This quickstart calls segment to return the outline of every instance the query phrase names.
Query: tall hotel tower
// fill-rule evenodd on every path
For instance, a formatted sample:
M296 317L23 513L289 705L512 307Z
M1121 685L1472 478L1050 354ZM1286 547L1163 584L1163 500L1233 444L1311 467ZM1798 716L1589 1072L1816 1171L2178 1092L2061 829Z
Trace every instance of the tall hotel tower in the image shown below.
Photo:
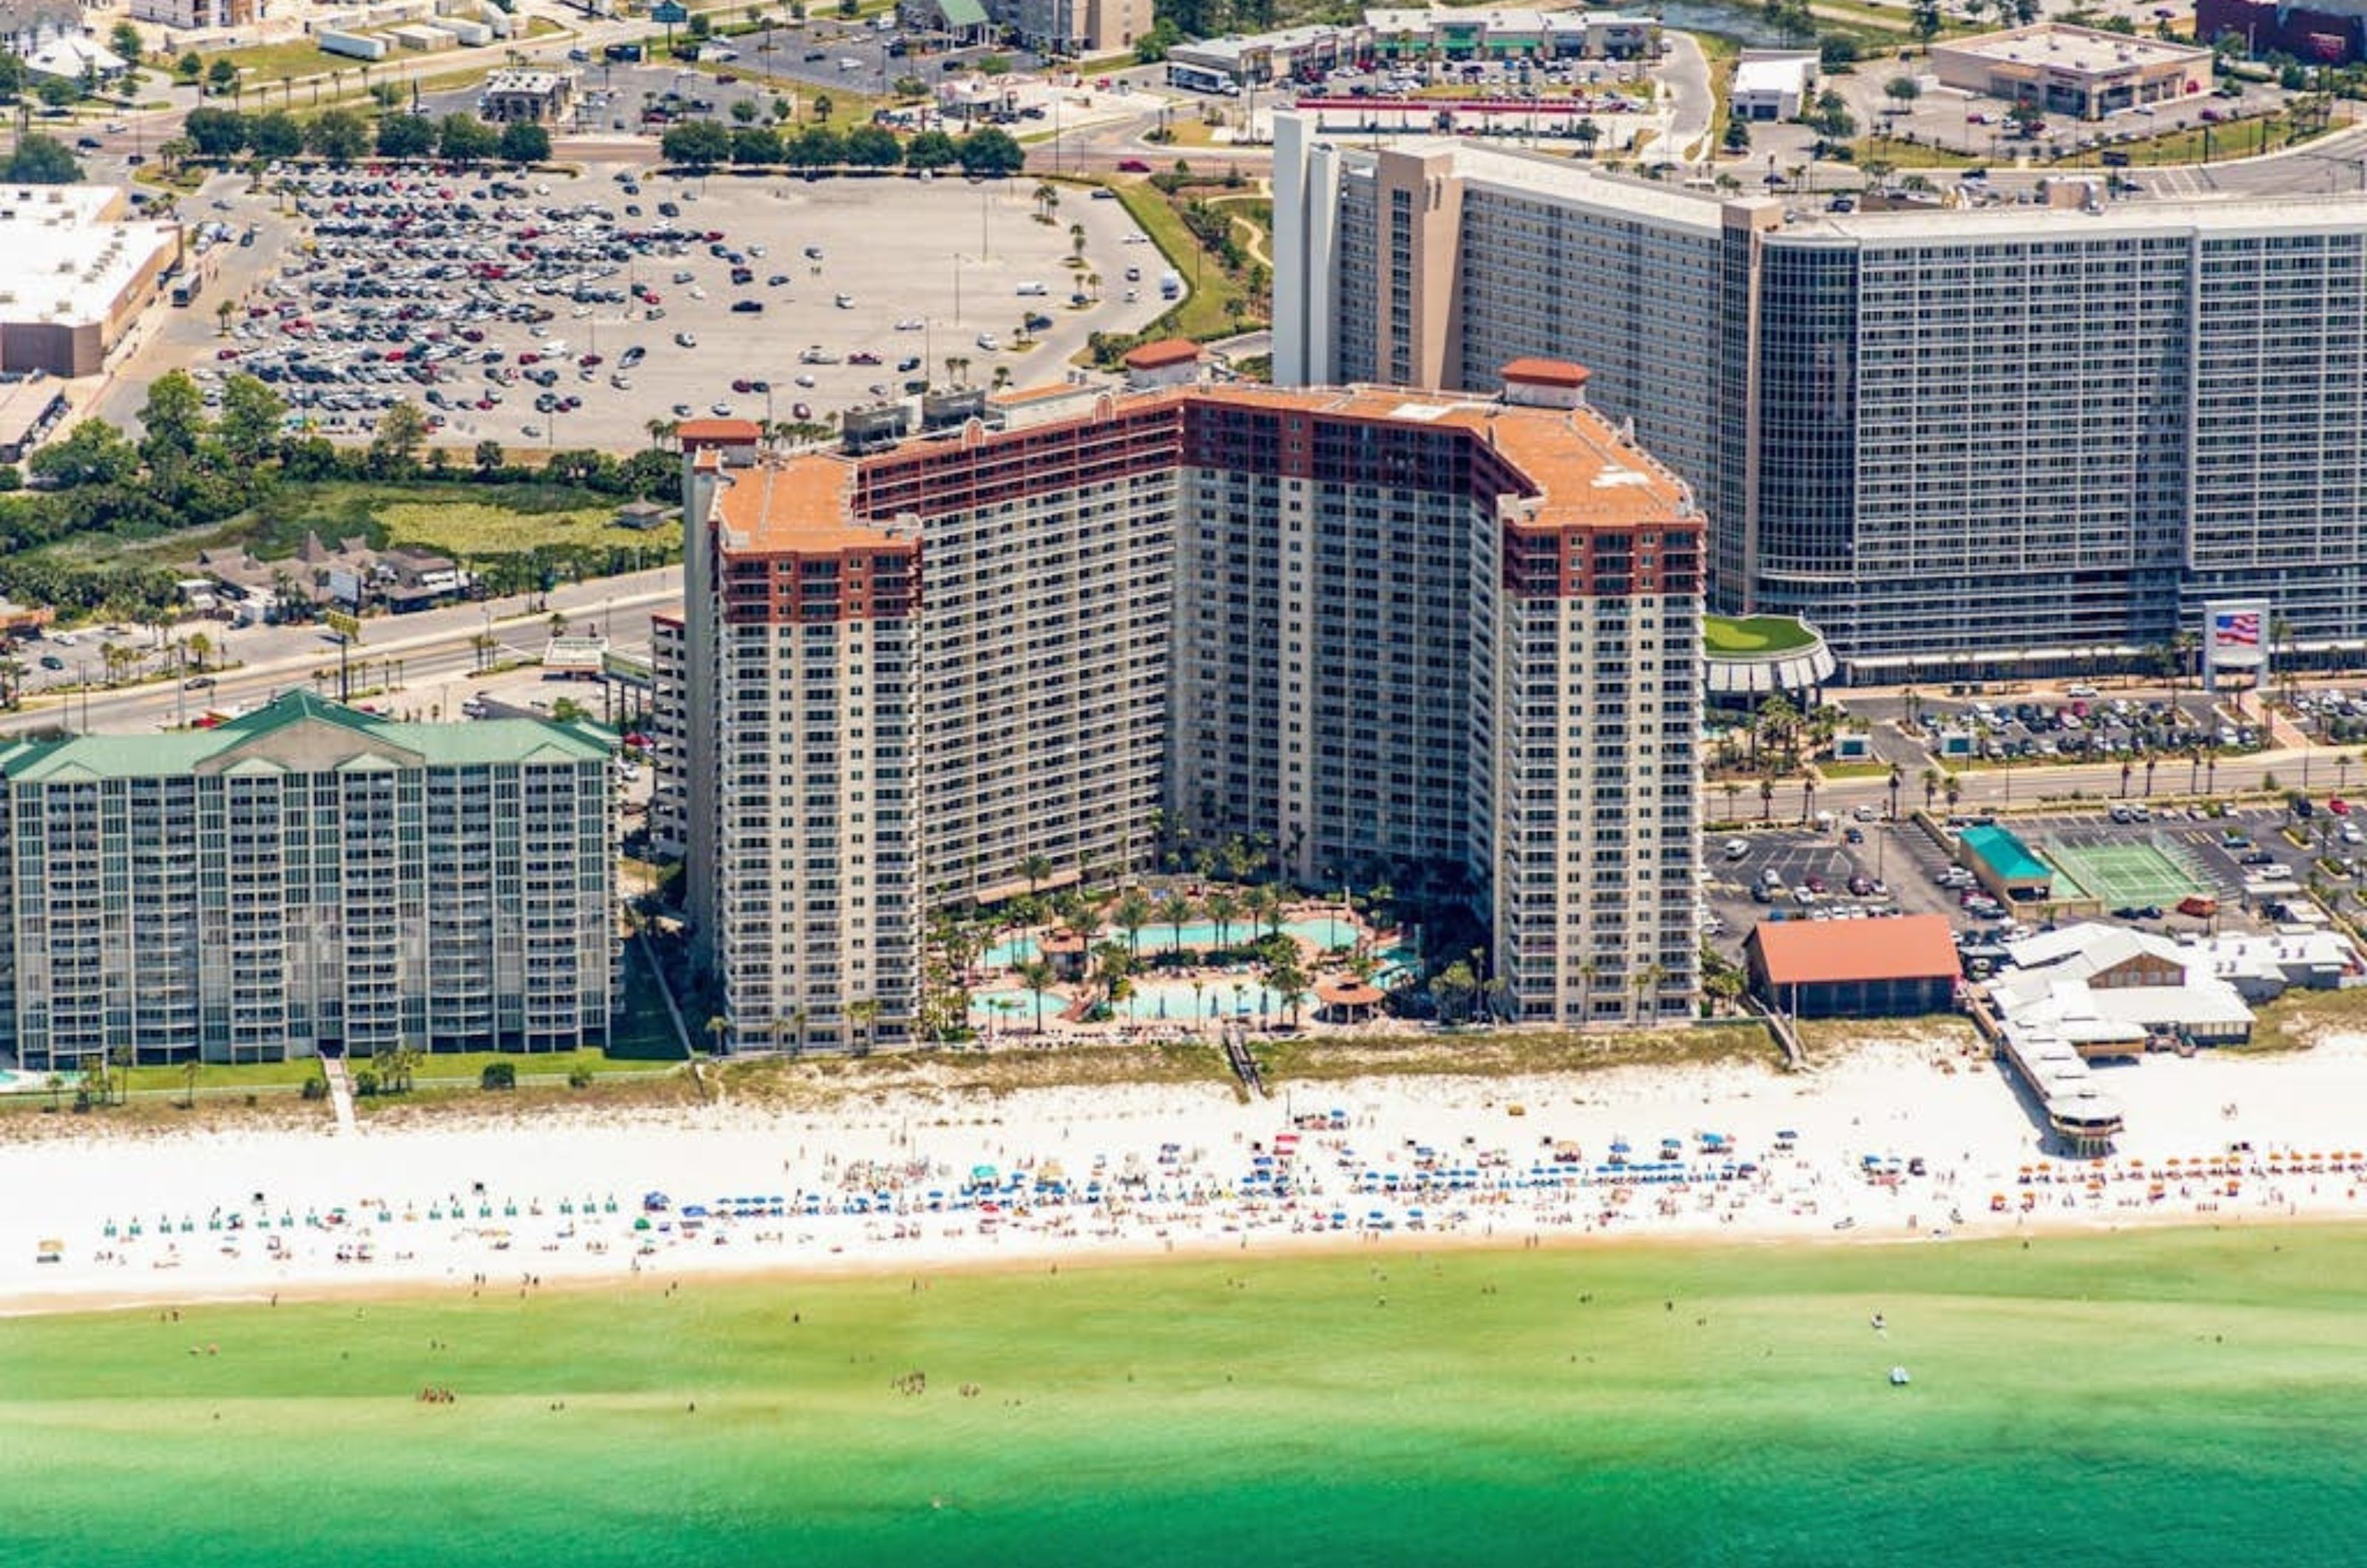
M1162 810L1201 840L1264 834L1303 886L1426 862L1458 875L1491 931L1490 965L1523 1018L1570 1023L1682 1017L1696 993L1697 734L1703 520L1685 488L1584 404L1584 369L1528 360L1504 367L1501 395L1184 386L1102 396L1085 414L991 434L977 424L868 456L762 457L753 427L722 421L686 425L686 607L682 626L659 629L660 823L688 856L695 943L720 982L737 1039L756 1042L793 1024L819 1041L847 1039L861 1003L883 1039L909 1031L918 1008L924 912L1027 891L1030 863L1049 864L1046 886L1143 865Z

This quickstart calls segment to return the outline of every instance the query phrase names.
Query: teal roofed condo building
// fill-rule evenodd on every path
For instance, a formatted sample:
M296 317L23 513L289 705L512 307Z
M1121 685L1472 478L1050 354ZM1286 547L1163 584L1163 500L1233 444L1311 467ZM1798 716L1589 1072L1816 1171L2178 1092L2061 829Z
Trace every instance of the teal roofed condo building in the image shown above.
M209 730L17 742L0 750L0 1046L29 1072L63 1071L127 1047L143 1062L256 1062L393 1049L553 1051L606 1043L616 987L612 761L606 747L566 728L530 719L436 724L394 722L297 693Z

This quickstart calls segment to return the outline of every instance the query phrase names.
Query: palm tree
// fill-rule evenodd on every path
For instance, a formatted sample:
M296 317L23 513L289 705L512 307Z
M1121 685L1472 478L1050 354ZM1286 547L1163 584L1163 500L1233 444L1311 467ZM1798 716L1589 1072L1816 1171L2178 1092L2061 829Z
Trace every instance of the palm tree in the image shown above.
M1092 981L1102 992L1105 1002L1113 1006L1131 993L1130 977L1137 970L1137 961L1123 944L1114 942L1098 944L1093 951L1093 965Z
M866 998L850 1002L845 1009L847 1019L859 1030L859 1040L853 1048L858 1056L868 1055L873 1046L874 1030L882 1007L877 998Z
M1033 200L1036 210L1036 215L1038 221L1048 222L1053 210L1057 209L1059 202L1059 194L1056 188L1048 183L1039 183L1033 194Z
M1195 909L1192 900L1183 893L1170 893L1161 905L1159 912L1161 921L1170 925L1172 932L1174 951L1180 955L1184 948L1182 931L1193 917Z
M1762 809L1761 821L1765 823L1772 820L1772 803L1775 789L1772 775L1760 779L1759 795Z
M2134 763L2125 758L2122 762L2120 768L2121 795L2124 799L2127 797L2134 771Z
M232 300L225 299L218 303L215 312L218 323L218 336L229 336L231 322L238 309Z
M1156 912L1149 897L1138 888L1130 888L1117 902L1113 911L1116 923L1125 932L1129 957L1138 959L1138 932L1143 926L1150 923Z
M1812 818L1814 801L1817 790L1817 783L1813 774L1804 774L1802 782L1803 804L1802 824L1806 825Z
M1886 781L1889 799L1888 815L1890 819L1895 821L1898 815L1898 796L1905 776L1903 765L1894 762L1889 768Z
M1920 782L1925 797L1927 813L1931 809L1941 786L1941 774L1935 770L1928 768L1920 774Z
M1204 905L1205 911L1215 927L1219 951L1229 946L1229 929L1232 922L1240 917L1242 910L1239 896L1230 888L1219 887L1213 890L1206 896Z
M1745 988L1744 977L1740 972L1728 965L1722 964L1704 975L1703 988L1711 995L1720 1010L1731 1012L1738 1002Z
M1740 791L1740 784L1736 781L1730 778L1724 782L1721 787L1726 798L1727 807L1727 818L1730 821L1736 819L1736 807Z
M180 1065L184 1084L184 1098L182 1107L185 1111L194 1111L195 1091L202 1067L201 1059L192 1056Z
M114 1046L107 1054L108 1060L117 1070L116 1077L118 1103L128 1103L128 1099L130 1071L137 1064L137 1053L132 1046L126 1044Z
M1951 773L1945 779L1943 784L1943 793L1950 809L1953 813L1960 799L1963 790L1963 784L1960 776Z
M1084 226L1082 222L1073 222L1070 228L1070 236L1072 256L1082 262L1086 246L1087 237Z
M796 1036L796 1054L800 1058L806 1054L808 1030L810 1022L810 1013L807 1007L802 1004L792 1010L791 1020Z
M2155 773L2157 762L2155 757L2148 755L2145 762L2146 781L2145 793L2148 796L2152 794Z
M1637 972L1631 982L1631 987L1636 993L1635 1008L1631 1015L1631 1021L1643 1021L1646 996L1656 991L1667 977L1667 971L1660 964L1653 963Z
M1287 1008L1291 1027L1297 1027L1299 1021L1300 1007L1309 991L1309 981L1295 950L1280 955L1268 965L1263 977L1263 985Z
M185 644L190 660L201 673L205 669L207 661L214 650L211 640L204 632L196 632L187 637Z
M719 1014L710 1016L706 1022L705 1029L709 1038L711 1054L720 1055L723 1049L723 1040L730 1026L728 1017Z
M1039 1035L1044 1032L1043 1014L1044 997L1057 982L1057 973L1049 962L1040 956L1024 962L1017 966L1016 973L1021 984L1035 995L1036 1031Z
M1041 853L1030 853L1023 859L1019 868L1022 876L1028 883L1028 891L1031 897L1036 895L1043 882L1049 878L1052 870L1051 862Z
M1281 891L1272 884L1260 884L1250 890L1247 899L1249 909L1253 918L1265 924L1270 935L1279 935L1285 901Z

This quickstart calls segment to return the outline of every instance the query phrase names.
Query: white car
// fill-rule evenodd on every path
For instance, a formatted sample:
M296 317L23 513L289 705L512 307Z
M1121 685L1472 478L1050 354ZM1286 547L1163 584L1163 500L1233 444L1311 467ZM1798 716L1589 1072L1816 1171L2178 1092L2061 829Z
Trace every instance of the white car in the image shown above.
M980 349L990 352L998 351L1001 345L998 337L991 332L979 333L975 341Z
M925 323L923 320L917 318L904 318L895 323L895 330L899 332L914 332L925 330Z

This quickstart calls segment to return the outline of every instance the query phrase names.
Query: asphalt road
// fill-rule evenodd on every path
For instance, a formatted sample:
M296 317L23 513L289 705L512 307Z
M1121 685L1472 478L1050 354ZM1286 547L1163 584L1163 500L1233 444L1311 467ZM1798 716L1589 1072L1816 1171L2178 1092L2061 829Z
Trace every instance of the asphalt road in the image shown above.
M490 689L516 693L533 690L540 673L531 669L491 681L481 676L473 638L490 629L503 646L496 660L538 656L549 636L549 613L563 612L577 629L606 626L614 652L646 658L651 617L681 611L680 569L670 568L555 588L546 603L515 597L364 621L362 639L346 656L355 691L380 687L389 660L400 662L400 683L371 701L388 712L426 718L455 716L470 693ZM7 726L14 733L63 727L97 733L144 733L194 717L207 710L253 706L283 691L313 684L315 671L336 671L340 653L334 638L316 626L257 627L225 633L217 623L199 626L238 665L217 674L211 690L191 691L171 679L123 689L35 694ZM71 679L78 664L97 671L96 638L86 633L74 647L35 646L68 660ZM139 643L144 633L117 640Z

